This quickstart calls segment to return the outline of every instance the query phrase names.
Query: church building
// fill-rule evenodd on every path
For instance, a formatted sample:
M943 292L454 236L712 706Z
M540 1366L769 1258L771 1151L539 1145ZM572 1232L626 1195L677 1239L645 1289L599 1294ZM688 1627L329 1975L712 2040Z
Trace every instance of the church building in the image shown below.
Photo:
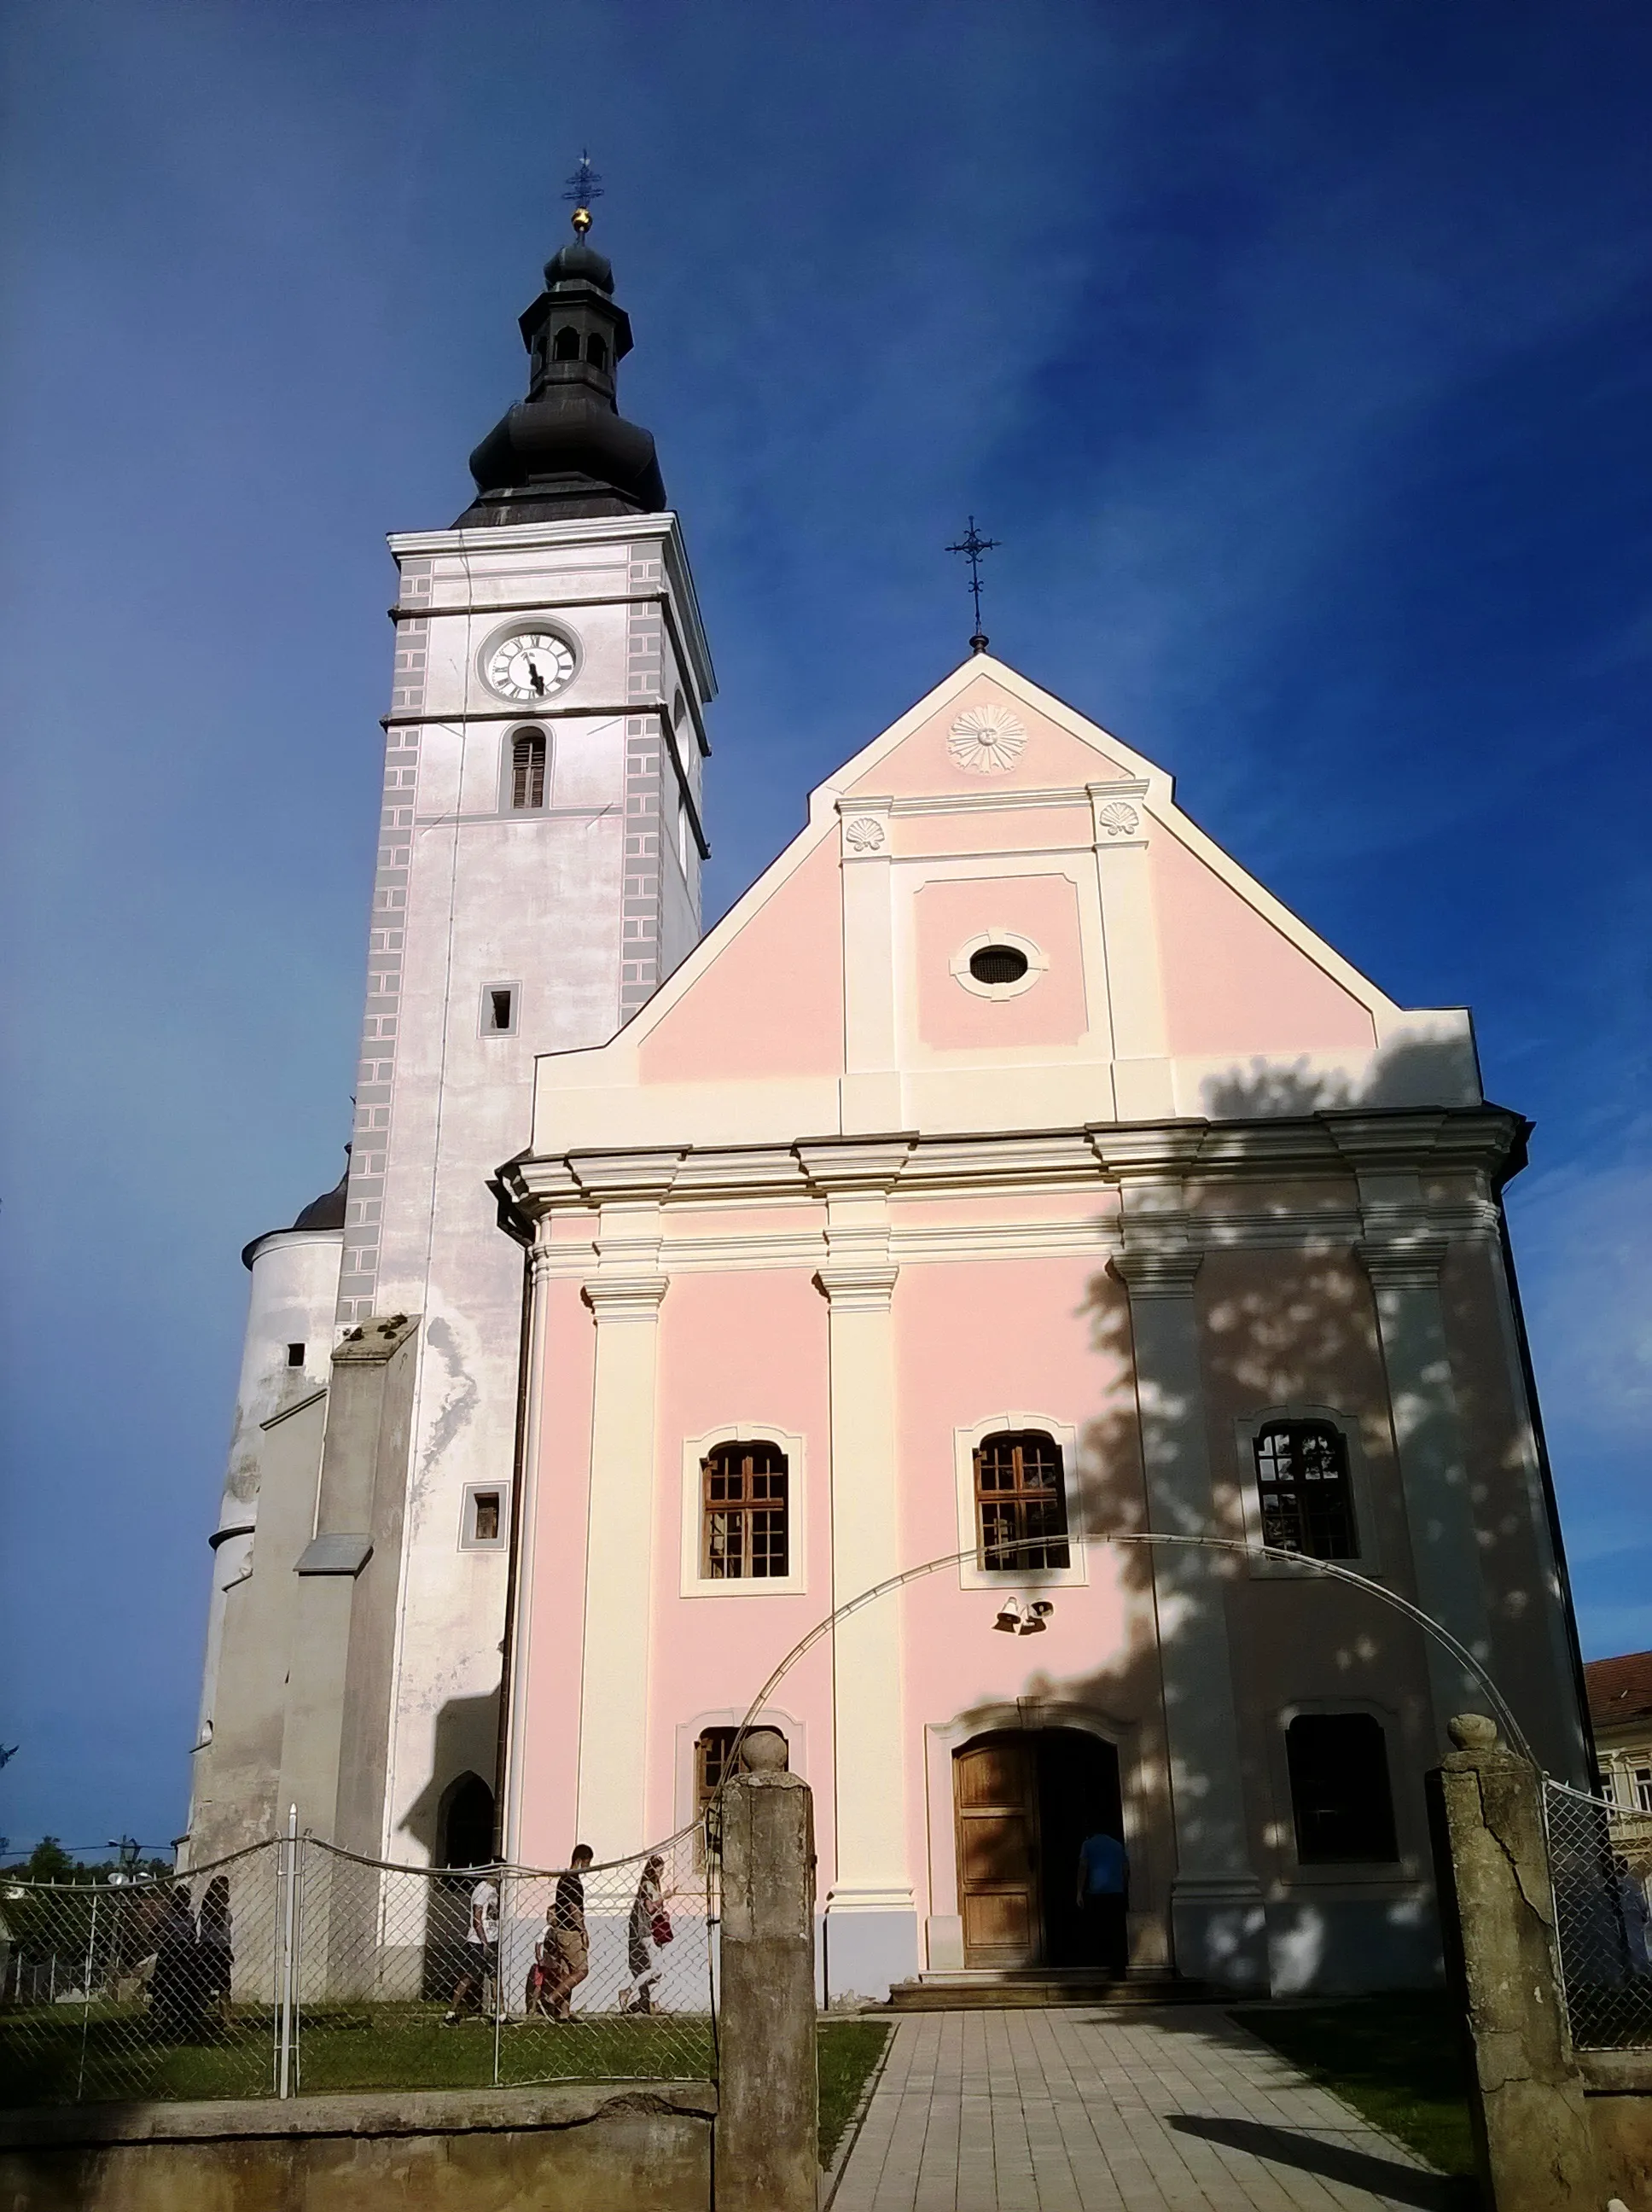
M1483 1097L1467 1013L1400 1008L1269 895L1180 810L1167 772L974 641L969 657L811 794L804 830L703 940L697 924L709 665L682 542L645 436L613 413L612 368L630 342L607 265L580 236L523 319L531 391L473 457L478 498L452 531L392 539L403 576L355 1151L343 1189L248 1249L254 1300L217 1560L190 1855L197 1864L285 1814L370 1855L560 1867L577 1840L619 1858L695 1818L755 1698L814 1789L827 1993L1059 1968L1177 1974L1250 1990L1357 1989L1427 1982L1438 1961L1423 1787L1453 1713L1496 1700L1551 1773L1581 1784L1588 1760L1576 1641L1501 1205L1528 1125ZM1129 1883L1114 1956L1100 1959L1076 1904L1080 1845L1100 1832L1124 1843Z

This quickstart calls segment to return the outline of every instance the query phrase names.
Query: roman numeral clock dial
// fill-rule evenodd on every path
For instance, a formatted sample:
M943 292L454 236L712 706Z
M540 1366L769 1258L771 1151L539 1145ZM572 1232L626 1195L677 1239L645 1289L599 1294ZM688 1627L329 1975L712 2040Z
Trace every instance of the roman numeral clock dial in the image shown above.
M524 632L509 635L487 649L482 669L487 684L496 694L510 701L530 703L547 699L564 687L574 672L574 655L569 645L554 633Z

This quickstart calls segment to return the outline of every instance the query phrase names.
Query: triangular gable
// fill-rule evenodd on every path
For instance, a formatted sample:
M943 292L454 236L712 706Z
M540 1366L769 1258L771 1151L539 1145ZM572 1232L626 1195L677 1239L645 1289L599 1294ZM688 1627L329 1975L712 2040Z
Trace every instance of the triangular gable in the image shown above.
M540 1083L556 1091L693 1086L696 1125L710 1112L713 1086L768 1085L768 1107L751 1098L736 1113L755 1121L796 1107L821 1127L821 1086L869 1066L853 1005L872 981L866 964L911 959L927 912L967 944L965 884L981 884L982 928L1050 901L1034 878L1061 866L1093 907L1096 870L1135 852L1151 977L1143 986L1159 1004L1157 1041L1127 1043L1120 1027L1112 921L1100 989L1090 954L1088 1011L1077 1024L1042 992L1050 1015L1042 1031L1031 1005L995 1025L984 1060L969 1018L927 1024L904 983L890 983L905 1007L888 1064L910 1079L902 1109L911 1121L938 1061L991 1065L1160 1058L1165 1079L1118 1084L1119 1114L1203 1110L1217 1064L1340 1054L1337 1082L1346 1097L1362 1096L1359 1065L1400 1035L1467 1037L1461 1013L1407 1015L1277 900L1181 811L1169 774L1002 662L981 654L963 664L811 792L806 825L609 1046L543 1060ZM895 874L910 886L884 952L868 952L843 902L853 855L899 860ZM920 999L938 988L926 952L914 985ZM923 872L932 863L938 890L925 910ZM1092 1093L1054 1085L1048 1103ZM1127 1108L1129 1096L1181 1102ZM849 1006L845 998L845 937L850 945ZM977 1110L996 1111L978 1086Z

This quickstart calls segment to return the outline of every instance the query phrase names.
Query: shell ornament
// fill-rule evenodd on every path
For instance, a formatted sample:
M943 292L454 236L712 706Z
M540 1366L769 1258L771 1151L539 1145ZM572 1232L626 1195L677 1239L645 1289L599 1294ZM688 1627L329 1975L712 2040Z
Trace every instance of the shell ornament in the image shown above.
M1011 770L1025 745L1027 734L1023 725L1005 708L988 706L964 710L951 723L948 741L949 752L956 763L965 770L987 775Z

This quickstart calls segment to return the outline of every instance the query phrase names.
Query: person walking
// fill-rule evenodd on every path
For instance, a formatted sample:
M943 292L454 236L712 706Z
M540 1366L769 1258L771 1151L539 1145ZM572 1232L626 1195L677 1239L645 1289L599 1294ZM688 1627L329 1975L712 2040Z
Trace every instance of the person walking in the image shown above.
M1077 1892L1085 1964L1102 1966L1109 1975L1123 1974L1127 1962L1127 1929L1128 1856L1122 1840L1104 1831L1096 1831L1085 1838L1078 1850Z
M645 1862L631 1908L628 1927L628 1970L631 1981L620 1990L618 2002L621 2013L648 2014L653 2011L652 1993L662 1970L659 1950L673 1935L664 1903L661 1881L665 1863L661 1855L653 1855Z
M215 2010L218 2027L224 2031L228 2028L233 1975L233 1922L228 1878L220 1874L209 1881L198 1913L198 1983L203 2003Z
M491 1980L497 1997L498 1944L500 1920L499 1884L487 1874L471 1888L464 1967L452 1993L450 2009L444 2018L442 2025L457 2024L467 2016L481 2014L487 1984Z
M589 1974L589 1941L585 1913L584 1874L595 1856L589 1846L579 1844L573 1851L568 1869L559 1877L550 1916L553 1975L544 1993L550 2018L565 2021L572 2018L572 1993Z

